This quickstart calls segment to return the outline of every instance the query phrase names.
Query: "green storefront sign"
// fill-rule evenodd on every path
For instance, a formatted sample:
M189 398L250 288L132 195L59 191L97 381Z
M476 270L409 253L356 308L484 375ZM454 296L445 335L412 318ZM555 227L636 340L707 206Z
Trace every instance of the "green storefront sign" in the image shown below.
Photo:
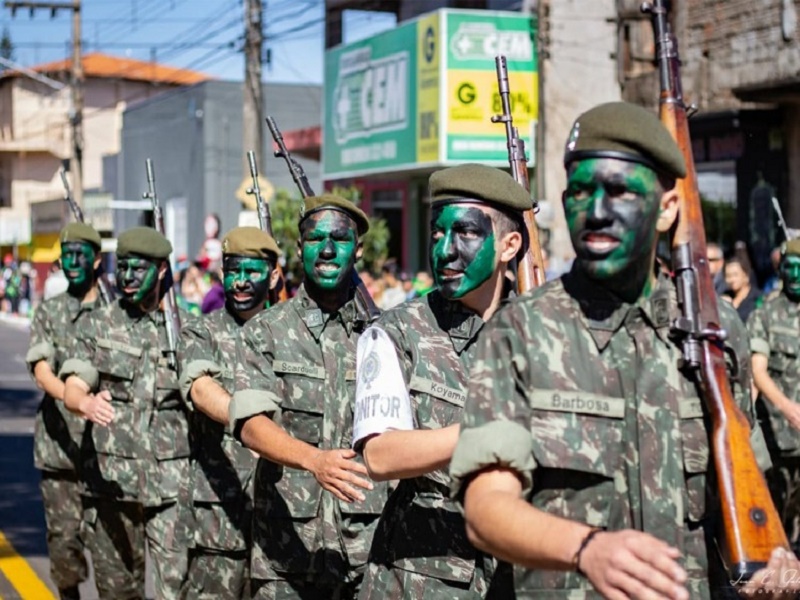
M500 110L494 58L499 53L507 56L515 124L529 149L533 147L533 130L537 108L534 36L534 24L529 16L515 13L445 9L429 14L363 41L329 50L325 58L325 111L323 143L324 176L327 180L386 172L392 172L471 161L502 165L507 161L504 128L491 122L491 116Z

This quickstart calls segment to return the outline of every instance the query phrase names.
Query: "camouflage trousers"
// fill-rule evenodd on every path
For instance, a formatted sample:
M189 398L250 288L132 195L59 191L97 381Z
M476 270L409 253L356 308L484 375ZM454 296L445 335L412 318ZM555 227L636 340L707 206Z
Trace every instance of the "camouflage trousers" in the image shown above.
M311 577L302 575L294 576L288 576L284 580L265 580L251 579L251 598L255 600L355 600L358 596L360 580L348 582L340 582L332 584L325 584Z
M160 600L172 600L178 598L187 573L188 552L177 532L179 524L177 503L171 503L153 507L146 507L139 503L118 501L104 498L85 498L84 524L86 533L85 541L91 552L100 600L137 600L145 598L145 547L149 551L153 566L155 595Z
M250 597L249 572L249 553L245 551L239 552L222 552L196 547L189 550L189 561L188 578L182 597L188 600L239 600Z
M68 471L43 471L40 486L44 508L47 531L47 544L50 561L50 573L53 581L60 591L75 587L87 579L88 569L84 551L84 545L81 535L81 524L83 513L79 484L75 473Z
M773 500L780 515L789 541L796 550L800 544L800 457L781 457L773 455L773 467L768 473L768 480Z

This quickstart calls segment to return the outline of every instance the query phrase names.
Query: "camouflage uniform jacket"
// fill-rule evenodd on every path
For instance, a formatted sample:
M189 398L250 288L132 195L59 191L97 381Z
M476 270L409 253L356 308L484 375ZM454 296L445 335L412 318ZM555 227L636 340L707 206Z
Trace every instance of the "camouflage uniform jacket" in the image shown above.
M713 486L708 486L709 446L703 406L694 383L677 368L681 350L670 334L670 322L678 315L674 285L662 275L649 298L632 305L615 303L602 296L602 291L574 272L510 303L495 315L482 334L470 382L460 438L451 464L452 492L458 497L469 474L498 463L516 470L524 481L524 495L535 507L550 514L610 530L633 529L645 531L682 550L690 598L710 598L706 536L716 510ZM548 597L591 598L600 597L578 573L527 569L515 566L515 586L518 597ZM752 425L752 404L749 397L749 358L745 328L730 305L719 302L720 313L738 360L739 375L733 391ZM754 428L752 441L762 469L770 464L759 428Z
M394 344L403 375L410 394L415 429L438 429L459 423L466 398L468 375L475 357L476 339L484 324L480 317L464 308L461 303L447 301L437 290L384 313L376 324L386 332ZM370 561L433 578L469 584L475 574L476 566L483 570L483 558L467 539L464 520L455 502L449 499L450 478L445 468L416 478L401 481L388 502L377 532Z
M231 426L237 431L246 419L265 412L293 437L323 449L350 448L352 439L356 346L363 324L356 320L355 302L351 300L335 313L325 314L301 287L295 297L257 315L244 326L237 350L235 393L231 405ZM281 579L285 574L308 575L342 581L351 579L356 571L363 571L379 516L388 497L388 485L376 484L373 491L364 491L365 502L346 504L323 490L311 472L281 466L263 459L258 461L255 478L253 540L251 575L254 579Z
M193 410L189 417L192 436L192 456L191 483L194 523L194 543L201 547L224 551L247 550L250 537L250 518L252 514L252 482L256 461L252 454L237 441L226 428L198 410ZM203 376L211 376L229 393L233 393L236 344L242 325L226 310L217 310L183 328L183 361L181 371L181 390L189 408L193 408L189 391L195 380Z
M99 307L98 301L83 303L66 292L43 302L37 309L31 324L29 349L25 359L32 376L36 364L43 360L47 361L53 373L58 374L60 368L69 355L77 332L82 329L89 315ZM80 444L85 426L85 420L67 409L63 402L45 394L36 416L34 431L34 464L39 469L53 471L75 471L79 461Z
M120 300L94 313L77 334L75 355L63 364L60 375L63 379L75 374L90 386L93 392L109 390L116 416L107 428L88 423L81 448L82 476L86 494L126 501L135 501L147 506L157 506L177 499L178 493L189 474L189 458L190 450L186 409L179 390L177 372L169 367L165 353L168 347L163 311L144 313Z
M752 313L747 324L750 337L750 351L761 354L768 358L768 374L785 395L794 402L800 401L800 304L791 300L782 292L767 299L764 305ZM783 415L769 400L761 399L767 411L771 438L782 456L800 456L800 432L794 429Z

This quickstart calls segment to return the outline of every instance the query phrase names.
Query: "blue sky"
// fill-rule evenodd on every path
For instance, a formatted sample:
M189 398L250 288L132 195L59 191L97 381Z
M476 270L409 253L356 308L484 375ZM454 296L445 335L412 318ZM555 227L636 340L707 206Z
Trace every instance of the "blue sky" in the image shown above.
M201 71L225 80L243 80L244 64L241 48L244 29L243 0L82 0L84 53L98 51L149 61L154 55L157 62ZM262 0L264 7L265 48L271 49L271 64L263 66L263 80L272 82L321 83L323 78L324 0ZM15 47L14 60L26 66L62 59L71 52L71 12L64 9L51 18L50 11L38 10L31 19L28 9L19 9L13 18L10 9L0 7L0 30L7 27ZM394 26L394 15L347 10L344 21L345 42L354 41Z

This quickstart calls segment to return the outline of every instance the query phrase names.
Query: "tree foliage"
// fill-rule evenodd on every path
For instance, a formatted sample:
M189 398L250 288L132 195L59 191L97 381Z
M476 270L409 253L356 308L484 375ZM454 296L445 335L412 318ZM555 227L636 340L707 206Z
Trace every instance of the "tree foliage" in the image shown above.
M1 35L0 36L0 57L1 57L7 60L14 60L14 49L8 28L4 27ZM0 73L8 68L4 65L0 65Z
M284 271L293 283L297 283L303 280L302 265L297 255L297 244L299 237L298 223L300 218L301 198L283 189L279 189L270 204L273 232L281 248L285 262ZM357 266L358 270L365 269L372 272L379 271L381 266L388 256L390 233L386 220L380 218L370 217L370 229L361 239L363 246L363 255ZM356 186L344 187L335 187L332 192L359 205L361 201L360 192Z

